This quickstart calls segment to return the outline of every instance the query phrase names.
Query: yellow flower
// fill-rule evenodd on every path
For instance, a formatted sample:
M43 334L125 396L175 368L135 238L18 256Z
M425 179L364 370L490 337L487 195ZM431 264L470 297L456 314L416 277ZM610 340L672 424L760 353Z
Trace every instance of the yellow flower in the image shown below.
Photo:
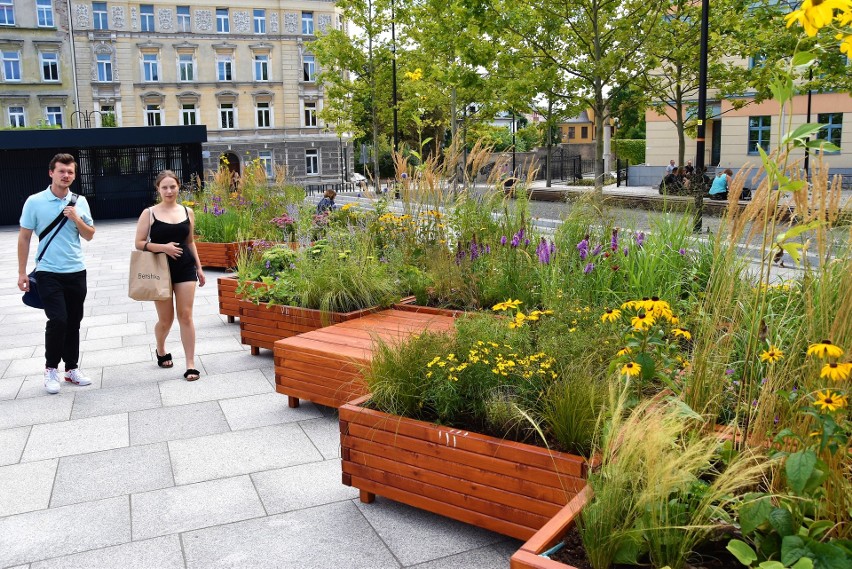
M520 300L513 300L510 298L509 300L499 303L495 304L492 308L493 311L501 311L517 309L521 303L524 303Z
M690 341L692 337L690 332L687 330L679 328L672 328L672 332L675 337L683 337L685 340Z
M824 365L821 371L820 377L824 378L828 378L835 381L839 381L848 379L852 370L852 362L845 363L828 363Z
M519 311L516 315L513 321L509 323L509 328L518 328L523 326L524 322L527 318L523 313Z
M847 57L852 57L852 34L848 35L844 38L843 34L837 34L835 39L842 40L840 47L840 52L846 54Z
M620 357L631 353L632 352L630 348L629 347L625 347L618 351L616 355Z
M820 411L827 411L832 412L842 408L847 405L846 397L837 393L834 393L827 389L823 392L817 391L814 405L820 407Z
M785 17L788 29L794 22L799 22L803 27L808 36L813 37L822 28L830 24L834 18L834 9L844 10L844 2L841 0L804 0L798 10L793 11Z
M833 344L828 340L824 340L816 344L810 345L807 351L807 355L812 355L821 358L838 358L842 356L844 352L841 348Z
M760 360L765 362L772 363L778 361L784 357L784 353L779 349L773 345L769 349L760 354Z
M631 319L631 323L634 330L639 331L649 330L654 323L654 319L650 313L645 312L641 312Z
M641 366L634 362L628 362L621 368L621 373L630 377L637 376L641 371Z
M609 322L611 323L617 321L621 315L621 311L617 309L607 309L601 317L601 322Z

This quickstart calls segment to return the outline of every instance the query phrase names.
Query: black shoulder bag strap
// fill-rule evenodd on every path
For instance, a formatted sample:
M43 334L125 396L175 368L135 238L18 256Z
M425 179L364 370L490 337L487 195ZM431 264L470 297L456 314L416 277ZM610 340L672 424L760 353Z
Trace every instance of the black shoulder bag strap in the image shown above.
M39 255L36 259L36 267L40 261L53 240L67 221L69 219L63 215L63 210L58 215L44 231L39 234L39 238L40 242L58 223L58 227L44 247ZM75 206L78 198L77 194L72 193L68 205L71 206Z

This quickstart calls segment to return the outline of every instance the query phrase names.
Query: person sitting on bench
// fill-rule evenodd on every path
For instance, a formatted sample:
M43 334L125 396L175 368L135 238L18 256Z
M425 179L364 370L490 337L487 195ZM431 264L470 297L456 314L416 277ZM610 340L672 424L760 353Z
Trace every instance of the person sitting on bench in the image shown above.
M728 190L731 182L733 173L731 169L726 169L723 171L718 173L716 177L713 181L709 191L709 195L710 199L719 200L728 200Z

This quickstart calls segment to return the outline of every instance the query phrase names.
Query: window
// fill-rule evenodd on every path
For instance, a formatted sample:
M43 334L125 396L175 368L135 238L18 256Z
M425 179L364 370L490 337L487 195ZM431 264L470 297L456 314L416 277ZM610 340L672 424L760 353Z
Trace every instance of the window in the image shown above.
M305 159L306 175L319 175L319 153L318 149L307 149L305 152Z
M312 55L304 55L303 58L303 80L307 82L314 82L316 78L316 68L315 57Z
M216 8L217 33L229 33L230 29L229 20L229 12L227 8Z
M63 116L61 107L57 106L46 106L45 118L47 123L52 126L57 126L61 127L63 124Z
M576 132L576 127L568 127L568 139L570 140L575 138Z
M38 27L54 27L54 18L52 0L36 0L37 12L37 23Z
M256 124L257 128L271 128L271 111L269 102L258 102L256 108L256 115L257 119Z
M769 146L771 123L771 116L756 116L749 118L748 145L748 154L759 154L758 147L762 148L765 152L769 152Z
M586 126L582 126L581 129L581 138L583 139L587 139L588 137L588 127Z
M842 124L843 113L819 113L817 119L818 123L826 125L826 127L820 130L817 135L817 139L821 140L825 140L840 148L841 144Z
M103 127L112 127L117 126L117 121L115 111L115 106L111 105L100 105L100 125Z
M232 60L231 56L220 56L217 60L217 81L232 81Z
M25 127L25 120L24 107L20 106L13 106L8 108L9 126L13 128L21 128Z
M59 81L59 73L58 66L59 68L58 54L49 52L40 54L42 73L42 77L43 81Z
M195 104L182 104L181 113L181 125L194 125L198 124L197 119L197 110Z
M21 80L20 53L17 51L2 51L3 69L3 80L9 82L16 82Z
M314 35L314 27L313 12L302 12L302 35Z
M97 74L99 82L113 82L111 54L97 54Z
M268 75L269 57L268 55L255 55L254 60L254 81L268 81L269 79Z
M153 5L140 5L140 24L142 32L154 32L154 9Z
M225 129L235 129L235 114L234 105L231 103L220 103L220 107L219 111L220 117L220 128Z
M272 151L258 151L258 159L263 167L266 174L267 178L273 178L274 174L274 165L272 155Z
M160 104L148 104L145 109L146 121L147 126L162 126L162 110Z
M191 32L191 25L190 6L177 6L176 10L177 12L177 23L178 31L183 32Z
M761 53L750 57L749 58L748 68L751 69L764 66L766 58L766 53Z
M266 24L265 9L254 9L253 13L254 29L254 34L266 34Z
M317 112L316 103L312 102L304 102L304 126L309 127L317 127Z
M159 63L157 54L143 54L143 80L147 82L155 82L159 81Z
M194 80L194 56L190 54L179 54L178 65L178 76L180 81L189 82Z
M0 0L0 25L10 26L14 26L15 24L14 5L13 0Z
M108 30L107 2L92 2L93 24L93 28L97 30Z

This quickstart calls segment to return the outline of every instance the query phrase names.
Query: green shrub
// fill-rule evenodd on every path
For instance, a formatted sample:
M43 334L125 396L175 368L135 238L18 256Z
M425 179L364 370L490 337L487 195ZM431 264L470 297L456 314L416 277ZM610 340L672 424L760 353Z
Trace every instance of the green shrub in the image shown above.
M645 161L646 140L642 139L612 139L613 151L619 159L628 160L630 164L643 164Z

